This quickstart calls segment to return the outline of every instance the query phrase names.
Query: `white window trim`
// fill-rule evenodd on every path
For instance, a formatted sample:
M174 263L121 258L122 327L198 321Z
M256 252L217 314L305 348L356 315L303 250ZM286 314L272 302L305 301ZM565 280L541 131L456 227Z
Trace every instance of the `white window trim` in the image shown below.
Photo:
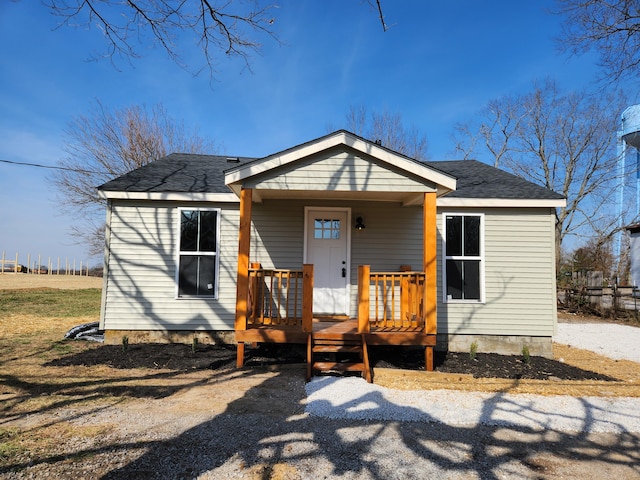
M221 212L221 208L197 207L190 207L186 206L176 208L177 216L175 225L176 231L175 275L174 279L175 287L175 291L174 295L176 300L191 300L195 299L200 300L204 299L213 300L218 300L218 293L220 265L220 238ZM215 279L214 292L213 296L205 295L185 295L181 296L179 293L179 282L180 260L181 252L180 248L181 228L181 223L182 211L211 211L216 212L217 221L216 222L216 252L184 252L187 254L215 256Z
M442 302L446 304L482 304L486 303L485 290L485 217L484 213L456 212L443 212L441 216L442 246L441 250L442 254ZM446 220L447 216L473 216L480 217L480 255L477 257L455 256L446 256ZM447 298L447 287L446 260L480 260L479 274L480 280L480 300L468 299L451 299Z

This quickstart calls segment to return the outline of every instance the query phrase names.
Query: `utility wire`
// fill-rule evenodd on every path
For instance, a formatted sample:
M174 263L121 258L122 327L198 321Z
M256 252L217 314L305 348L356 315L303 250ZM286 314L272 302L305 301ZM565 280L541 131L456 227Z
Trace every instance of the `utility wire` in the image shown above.
M104 172L100 172L88 170L65 167L46 165L32 163L12 161L8 160L0 159L0 162L5 163L23 166L28 166L42 168L61 170L83 173L101 174Z

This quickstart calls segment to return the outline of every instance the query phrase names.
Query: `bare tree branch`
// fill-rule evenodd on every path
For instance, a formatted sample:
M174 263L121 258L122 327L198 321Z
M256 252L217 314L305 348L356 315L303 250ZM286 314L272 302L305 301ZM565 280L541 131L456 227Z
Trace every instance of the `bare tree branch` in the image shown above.
M484 139L483 150L493 162L526 179L562 194L567 198L567 206L556 210L556 247L559 260L563 240L569 235L580 233L587 227L599 236L608 237L613 226L612 199L618 179L616 169L617 160L616 137L620 114L625 104L623 97L617 92L596 97L583 92L563 94L552 80L540 84L535 84L532 91L524 95L506 96L490 102L475 122L477 134L469 134L474 131L470 124L458 128L459 132L466 133L472 140L458 142L459 150L465 152L471 143L477 151L481 144L473 139Z
M640 71L640 3L636 0L557 0L557 8L554 12L565 17L562 34L557 40L560 50L576 55L580 55L594 49L600 56L600 65L603 69L602 80L615 83L623 78L635 79Z
M272 27L276 21L272 13L276 6L269 4L262 5L261 0L229 0L218 2L203 0L46 0L46 4L53 14L61 18L60 26L99 28L103 33L107 48L101 57L109 58L114 63L114 56L130 59L139 57L139 47L153 41L164 50L170 59L183 68L197 72L207 67L212 76L215 72L219 51L229 57L240 58L248 68L251 53L261 47L260 38L266 38L279 41ZM183 58L182 50L190 41L199 46L204 58L204 64L193 68Z
M368 116L366 107L351 105L346 115L346 129L358 135L369 139L409 157L422 161L427 159L428 149L427 137L414 126L406 127L400 114L387 111L379 113L374 112Z
M67 139L65 147L66 157L57 163L65 170L56 170L48 179L56 189L59 203L64 211L72 212L80 224L73 227L79 242L92 246L103 245L103 237L95 238L96 233L103 232L104 201L99 197L96 187L116 177L173 152L194 153L210 153L217 148L212 141L203 139L196 131L188 131L183 124L170 117L162 105L158 104L150 110L140 106L133 106L111 112L97 100L89 115L80 115L72 120L65 131Z

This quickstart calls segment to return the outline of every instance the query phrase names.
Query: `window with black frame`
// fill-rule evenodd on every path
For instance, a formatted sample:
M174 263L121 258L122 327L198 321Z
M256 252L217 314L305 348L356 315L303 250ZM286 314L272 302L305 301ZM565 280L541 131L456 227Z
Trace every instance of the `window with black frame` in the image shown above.
M180 209L180 221L178 279L178 297L216 297L217 289L218 253L219 210L213 209Z
M446 301L459 300L470 300L481 301L482 291L482 215L452 215L446 214L445 219L445 260L446 266L445 271Z

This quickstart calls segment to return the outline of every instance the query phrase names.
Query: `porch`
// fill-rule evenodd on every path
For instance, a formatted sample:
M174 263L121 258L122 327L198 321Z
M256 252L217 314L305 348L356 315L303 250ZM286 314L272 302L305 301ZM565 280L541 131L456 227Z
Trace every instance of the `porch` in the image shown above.
M371 370L368 364L368 345L425 346L425 370L433 370L433 349L436 343L436 237L436 190L419 193L422 217L421 239L422 261L417 271L398 265L398 271L371 271L370 265L359 265L356 272L350 273L349 262L342 261L341 268L333 268L345 278L348 287L357 288L357 292L340 321L336 318L324 319L319 316L323 301L317 302L314 312L314 264L305 264L301 270L271 268L263 269L260 264L250 262L254 192L252 188L241 188L238 193L240 197L235 332L237 347L237 367L243 367L245 343L294 343L307 345L307 373L309 377L316 371L339 369L359 370L367 380L371 381ZM337 363L331 359L351 353L355 357L352 362ZM330 220L330 224L349 225L348 221ZM325 266L319 263L316 267L320 280L319 272ZM349 234L340 233L335 237L348 238ZM257 194L258 201L264 200L263 195ZM411 204L417 206L415 194Z
M368 265L358 266L358 314L356 318L329 316L322 317L313 314L313 265L304 265L302 270L264 269L254 263L248 271L248 293L246 299L247 310L245 320L236 323L237 367L243 367L245 343L284 343L307 344L307 380L317 371L359 371L366 380L372 382L372 372L369 363L368 347L372 345L419 345L425 347L425 370L433 371L433 349L436 343L435 306L427 301L427 277L425 273L406 269L396 272L371 272Z

